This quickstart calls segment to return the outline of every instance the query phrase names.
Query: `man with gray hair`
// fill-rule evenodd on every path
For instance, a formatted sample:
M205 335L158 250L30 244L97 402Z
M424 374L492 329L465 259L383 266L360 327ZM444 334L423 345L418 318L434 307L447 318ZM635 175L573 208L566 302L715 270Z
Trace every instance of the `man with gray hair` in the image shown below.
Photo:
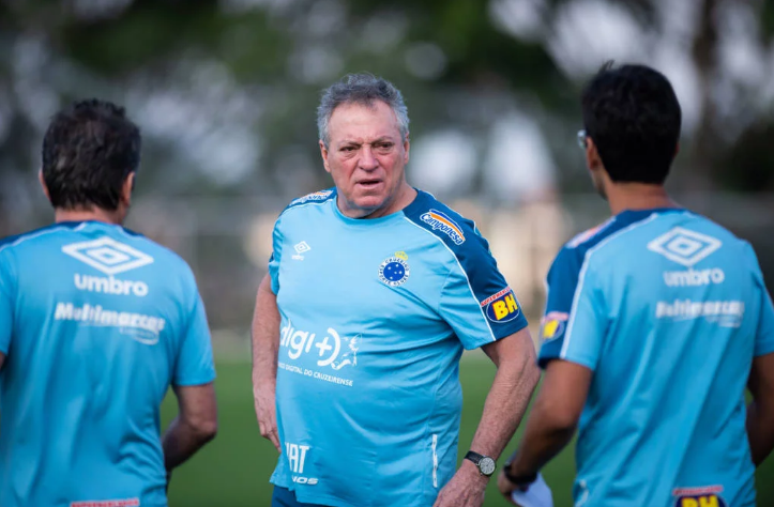
M336 186L295 200L282 213L275 224L269 272L258 289L253 329L253 382L256 412L262 435L271 440L281 453L273 476L273 507L319 506L336 507L396 506L407 507L481 507L488 479L495 469L495 461L517 428L539 376L525 317L475 225L429 195L408 185L404 169L409 160L409 117L400 92L388 81L365 74L349 75L325 91L318 111L319 143L324 166ZM455 473L462 398L458 376L461 351L481 347L498 368L480 423L464 463Z

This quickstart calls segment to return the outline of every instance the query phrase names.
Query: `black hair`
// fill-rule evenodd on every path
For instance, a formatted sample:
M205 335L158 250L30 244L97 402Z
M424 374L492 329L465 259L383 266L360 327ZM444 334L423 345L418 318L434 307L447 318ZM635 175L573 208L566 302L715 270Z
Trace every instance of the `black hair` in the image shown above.
M681 109L671 84L663 74L645 65L625 65L617 67L608 61L587 85L582 94L582 112L586 135L593 140L606 170L612 181L663 184L668 174L677 149L681 125Z
M126 117L124 108L109 102L91 99L78 102L59 112L53 117L44 137L42 152L42 173L52 204L55 208L72 209L95 206L112 211L118 208L122 186L128 176L137 170L140 160L141 136L139 128Z

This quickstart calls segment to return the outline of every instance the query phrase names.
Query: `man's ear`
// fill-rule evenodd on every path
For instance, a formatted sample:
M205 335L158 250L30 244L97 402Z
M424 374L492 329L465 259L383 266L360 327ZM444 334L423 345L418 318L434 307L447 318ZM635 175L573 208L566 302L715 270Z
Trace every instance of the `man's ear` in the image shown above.
M329 153L328 149L323 141L324 140L318 140L321 154L326 172L331 173L331 170L329 164L328 157Z
M587 136L586 141L586 160L587 168L592 171L598 170L603 168L603 164L597 148L595 143L593 139Z
M131 198L135 183L135 178L136 172L129 172L129 174L124 181L121 189L121 193L120 200L128 207L131 203Z
M51 202L50 194L46 184L42 168L38 173L38 178L39 182L48 201Z
M409 133L407 132L404 139L404 149L405 153L404 160L404 165L409 163L410 155L410 146Z

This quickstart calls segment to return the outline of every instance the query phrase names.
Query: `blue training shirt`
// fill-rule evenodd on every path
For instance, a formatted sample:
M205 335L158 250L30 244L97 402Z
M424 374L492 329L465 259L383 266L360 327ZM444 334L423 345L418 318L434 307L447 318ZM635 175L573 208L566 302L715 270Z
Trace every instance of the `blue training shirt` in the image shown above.
M61 223L0 242L0 351L7 356L0 377L0 506L5 507L166 507L166 475L159 431L159 407L171 383L179 386L207 384L215 377L208 325L192 272L184 261L170 251L119 226L97 222Z
M277 381L277 421L283 450L272 478L273 484L294 490L299 501L335 507L430 506L455 471L462 397L457 368L463 349L475 349L521 330L528 324L515 297L500 273L485 241L471 223L423 191L401 212L374 219L349 219L338 210L335 190L326 190L295 200L279 217L273 233L274 251L269 270L281 318Z
M715 223L680 208L622 212L599 227L577 236L560 251L549 273L547 310L541 328L540 366L557 357L592 369L593 377L580 425L576 456L577 474L574 490L576 506L737 507L755 506L754 470L745 429L746 411L744 393L753 357L774 352L774 312L752 247Z

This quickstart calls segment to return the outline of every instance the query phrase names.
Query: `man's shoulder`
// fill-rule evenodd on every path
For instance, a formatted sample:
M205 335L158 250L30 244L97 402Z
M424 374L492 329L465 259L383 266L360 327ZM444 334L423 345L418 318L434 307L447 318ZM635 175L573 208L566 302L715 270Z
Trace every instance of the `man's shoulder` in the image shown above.
M185 259L172 249L154 240L149 238L142 234L123 227L121 231L123 238L120 240L126 240L134 246L141 249L158 256L161 261L172 265L183 266L187 269L190 267Z
M0 255L3 253L9 253L19 247L25 248L41 246L45 241L55 237L56 233L68 231L76 227L78 223L56 223L18 234L0 238Z
M326 189L317 191L292 200L285 208L280 215L281 216L291 211L303 210L315 205L320 205L336 197L336 187Z
M462 215L443 203L427 192L419 191L416 199L404 211L406 218L416 225L428 231L455 253L479 249L483 248L488 251L488 244L479 232L474 222Z

